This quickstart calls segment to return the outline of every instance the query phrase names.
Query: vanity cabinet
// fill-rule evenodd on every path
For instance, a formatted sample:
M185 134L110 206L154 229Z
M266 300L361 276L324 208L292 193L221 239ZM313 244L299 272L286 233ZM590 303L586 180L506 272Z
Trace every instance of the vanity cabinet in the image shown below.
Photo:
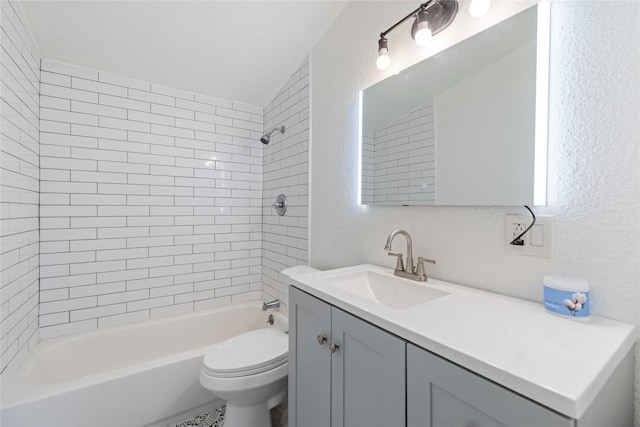
M289 298L290 334L289 359L289 427L406 426L405 376L406 371L405 356L406 342L393 335L291 286Z
M500 427L507 426L530 427L554 427L558 426L573 427L574 421L487 380L457 365L451 363L413 344L407 344L407 425L411 427L415 426L428 427Z
M399 309L387 304L397 302L397 295L413 299L410 284L394 276L390 270L371 265L362 265L292 277L296 285L290 288L289 414L291 427L325 427L329 426L364 427L488 427L497 426L520 427L627 427L633 425L634 405L634 345L638 331L631 325L595 316L588 322L577 322L546 314L538 304L433 280L425 286L444 295ZM575 347L566 337L579 337L580 347ZM380 294L385 285L393 287L390 293Z

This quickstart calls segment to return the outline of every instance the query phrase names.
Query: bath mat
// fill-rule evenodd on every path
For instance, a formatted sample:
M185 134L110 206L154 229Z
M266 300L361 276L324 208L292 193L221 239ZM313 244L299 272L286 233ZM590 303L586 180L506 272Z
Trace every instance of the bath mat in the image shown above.
M223 407L215 409L214 411L202 414L176 425L176 427L223 427L224 419L226 411L226 406Z

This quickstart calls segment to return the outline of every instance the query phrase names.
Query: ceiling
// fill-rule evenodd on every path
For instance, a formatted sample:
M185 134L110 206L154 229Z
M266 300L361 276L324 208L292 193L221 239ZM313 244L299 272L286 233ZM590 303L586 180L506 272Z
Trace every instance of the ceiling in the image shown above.
M244 102L262 107L266 106L327 30L346 5L346 1L195 1L182 0L166 1L85 1L20 1L21 5L43 58L50 59L118 74L189 91Z

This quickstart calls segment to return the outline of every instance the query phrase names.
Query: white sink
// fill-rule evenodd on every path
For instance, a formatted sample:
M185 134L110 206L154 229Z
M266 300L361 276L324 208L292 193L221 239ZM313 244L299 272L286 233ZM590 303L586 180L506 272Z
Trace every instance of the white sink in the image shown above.
M360 271L336 276L326 277L320 280L326 284L340 289L355 295L391 308L400 309L406 308L431 300L448 295L449 293L427 287L424 284L414 283L408 280L371 271Z

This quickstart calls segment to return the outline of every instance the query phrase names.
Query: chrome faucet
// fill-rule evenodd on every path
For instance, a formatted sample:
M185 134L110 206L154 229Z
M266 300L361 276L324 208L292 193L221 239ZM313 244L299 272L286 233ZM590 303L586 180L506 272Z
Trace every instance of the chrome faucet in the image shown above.
M280 301L276 299L268 302L263 302L262 309L262 311L265 311L269 309L274 309L279 307L280 305Z
M389 235L385 244L385 250L389 252L388 256L394 256L398 257L398 261L396 269L396 273L398 270L398 265L402 266L402 253L397 254L391 253L391 248L392 242L396 235L400 234L404 236L406 240L407 246L407 259L406 268L402 268L401 271L409 272L413 272L412 245L412 241L409 233L404 230L399 229L395 230Z
M397 257L396 267L393 274L395 275L417 281L423 282L427 281L427 276L424 267L424 262L435 264L435 260L427 260L421 257L418 257L418 264L416 269L414 269L412 251L412 241L409 233L404 230L398 229L391 232L387 239L384 249L389 252L388 255ZM402 258L402 253L392 253L391 250L392 241L398 233L405 237L407 244L407 258L406 267L404 266Z

